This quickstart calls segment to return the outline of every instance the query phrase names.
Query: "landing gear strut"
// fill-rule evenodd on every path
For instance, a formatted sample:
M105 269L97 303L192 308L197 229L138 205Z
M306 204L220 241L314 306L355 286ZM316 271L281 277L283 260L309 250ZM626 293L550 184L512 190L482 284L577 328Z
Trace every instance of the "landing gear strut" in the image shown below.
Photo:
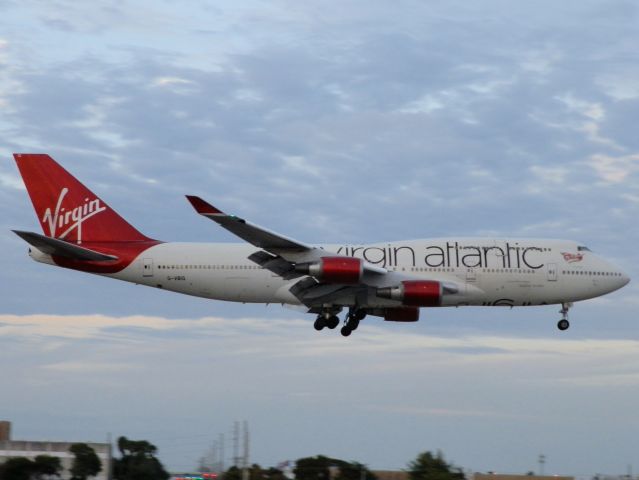
M562 319L558 322L557 326L559 330L564 331L568 329L570 325L569 321L568 320L568 312L572 305L572 303L563 302L560 312L562 315Z
M348 313L345 319L344 324L340 331L341 335L346 337L350 335L353 331L357 329L360 321L366 317L366 312L361 309L351 308Z

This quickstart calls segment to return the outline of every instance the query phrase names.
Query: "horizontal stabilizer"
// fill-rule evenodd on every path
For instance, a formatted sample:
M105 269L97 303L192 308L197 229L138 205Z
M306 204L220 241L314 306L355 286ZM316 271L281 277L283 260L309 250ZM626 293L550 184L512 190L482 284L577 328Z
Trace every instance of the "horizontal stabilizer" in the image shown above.
M59 256L76 260L91 261L113 261L118 259L118 256L107 255L96 251L81 247L63 240L45 236L37 233L13 230L14 232L24 240L41 251L46 254Z

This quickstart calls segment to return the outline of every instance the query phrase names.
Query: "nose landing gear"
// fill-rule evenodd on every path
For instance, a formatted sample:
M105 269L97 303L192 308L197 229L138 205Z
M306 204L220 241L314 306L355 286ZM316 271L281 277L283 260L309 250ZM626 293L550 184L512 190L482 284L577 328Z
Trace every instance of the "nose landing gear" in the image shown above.
M560 312L562 315L562 319L558 322L557 326L559 330L564 331L568 329L570 325L569 321L568 320L568 314L569 310L572 306L572 303L567 302L563 302Z

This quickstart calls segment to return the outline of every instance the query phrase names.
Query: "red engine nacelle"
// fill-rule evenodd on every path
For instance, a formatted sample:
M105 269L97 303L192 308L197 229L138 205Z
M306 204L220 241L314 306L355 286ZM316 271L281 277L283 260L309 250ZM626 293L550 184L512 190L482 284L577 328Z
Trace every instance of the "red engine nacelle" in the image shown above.
M384 309L384 313L383 317L385 321L408 322L415 322L419 320L419 314L420 316L419 308L410 308L388 308Z
M377 289L377 296L394 300L401 301L403 305L407 305L421 307L433 307L441 305L442 295L442 286L440 282L427 280L417 280L413 281L403 281L398 287L388 287Z
M363 264L361 259L349 257L322 257L318 263L299 264L295 266L296 271L311 275L326 283L347 284L355 284L360 282L363 274Z

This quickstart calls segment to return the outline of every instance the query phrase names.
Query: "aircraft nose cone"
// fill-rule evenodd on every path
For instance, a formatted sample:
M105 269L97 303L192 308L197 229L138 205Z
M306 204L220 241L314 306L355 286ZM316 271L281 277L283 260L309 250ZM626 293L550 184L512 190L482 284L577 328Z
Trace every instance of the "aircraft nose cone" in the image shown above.
M622 285L620 286L624 286L630 282L630 278L626 273L622 271L621 274L622 275L621 277Z

